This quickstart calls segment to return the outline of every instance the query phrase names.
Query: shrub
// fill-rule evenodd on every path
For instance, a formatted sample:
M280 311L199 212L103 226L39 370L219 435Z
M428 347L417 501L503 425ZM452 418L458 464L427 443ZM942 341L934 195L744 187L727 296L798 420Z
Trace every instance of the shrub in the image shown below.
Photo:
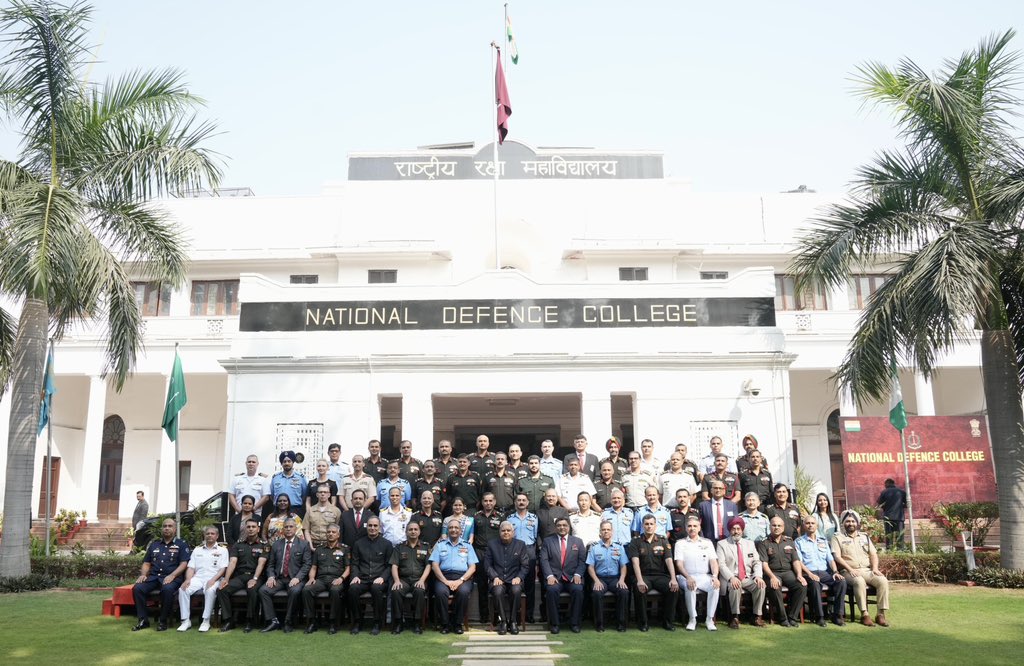
M969 580L988 587L999 588L1007 588L1020 589L1024 588L1024 570L1016 569L1005 569L994 566L984 566L971 571L968 576Z
M50 575L38 573L30 573L29 575L20 577L4 577L0 578L0 593L15 593L44 590L56 587L59 583L58 579Z
M914 553L898 551L879 555L879 569L888 579L924 583L955 583L967 579L968 574L965 556L962 552L940 553ZM975 552L975 558L979 567L999 565L999 552Z
M88 554L70 557L58 555L49 557L41 556L31 558L31 570L35 573L44 573L59 579L77 579L100 578L132 581L138 577L144 555L140 553L133 555L94 555Z
M991 528L999 516L998 504L992 502L953 502L949 503L938 503L932 508L935 515L934 520L950 538L953 543L960 542L961 532L971 532L975 546L983 546Z

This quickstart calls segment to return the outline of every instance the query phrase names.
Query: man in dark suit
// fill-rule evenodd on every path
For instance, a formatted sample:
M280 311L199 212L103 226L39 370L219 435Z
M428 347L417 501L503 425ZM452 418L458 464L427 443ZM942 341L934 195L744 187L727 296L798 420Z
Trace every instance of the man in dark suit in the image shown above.
M561 517L555 523L556 534L544 539L540 549L540 562L541 570L546 582L546 599L551 633L556 634L560 632L559 623L558 604L560 593L564 591L570 594L569 624L573 633L580 633L583 596L583 576L586 569L586 546L579 537L569 535L570 523L567 518Z
M341 513L342 542L351 549L357 540L367 535L366 526L367 520L374 515L369 509L364 508L367 496L363 490L359 489L352 492L352 508Z
M717 546L717 542L728 537L728 524L731 519L739 515L739 509L735 503L724 498L726 489L724 482L716 478L711 485L711 499L701 502L698 506L698 510L701 521L701 535L710 540Z
M566 455L563 461L563 473L568 473L568 460L573 459L579 460L580 465L580 473L586 475L593 481L598 477L599 463L597 456L586 452L588 443L585 435L579 434L574 439L574 446L575 452Z
M483 562L494 606L497 611L497 634L503 635L508 631L514 635L518 634L519 630L516 618L519 610L523 587L531 561L527 545L523 541L514 538L514 525L506 520L499 524L499 537L490 541L487 545Z
M306 540L296 537L297 526L294 519L289 518L284 523L282 529L283 537L277 540L271 548L266 567L267 581L259 590L264 616L269 622L261 632L266 634L282 627L274 611L273 596L280 591L287 591L286 615L283 629L286 634L292 631L293 610L299 599L312 565L312 553L310 545Z

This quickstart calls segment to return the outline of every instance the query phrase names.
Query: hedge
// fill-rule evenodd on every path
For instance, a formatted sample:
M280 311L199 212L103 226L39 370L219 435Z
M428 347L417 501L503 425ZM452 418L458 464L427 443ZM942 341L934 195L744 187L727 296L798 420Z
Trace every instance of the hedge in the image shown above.
M969 579L965 556L961 551L947 553L928 553L892 552L879 555L879 567L882 573L891 580L925 583L954 583ZM999 553L989 551L975 552L975 559L978 567L999 567Z
M1024 588L1024 570L1014 569L1005 569L994 567L984 566L976 569L969 574L969 579L987 587L1020 589Z
M38 573L32 573L28 575L20 577L4 577L0 578L0 593L17 593L50 589L57 586L60 582L54 577L49 575Z
M59 580L70 579L106 578L133 582L138 576L144 556L143 552L138 554L98 555L87 554L83 555L34 556L31 559L31 572L36 573L44 573Z

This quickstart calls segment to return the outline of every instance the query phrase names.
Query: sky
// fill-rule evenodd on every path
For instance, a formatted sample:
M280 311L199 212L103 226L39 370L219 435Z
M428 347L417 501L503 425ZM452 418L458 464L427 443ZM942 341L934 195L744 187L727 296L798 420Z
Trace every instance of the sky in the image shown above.
M664 153L666 175L690 180L693 191L781 191L804 185L822 192L843 192L858 167L881 149L899 144L887 112L864 105L854 93L856 68L869 60L893 65L906 56L930 71L994 33L1024 26L1024 2L973 0L914 2L727 2L563 0L510 0L509 7L520 55L519 65L508 64L508 82L513 109L509 138L534 146L585 146L616 150L652 150ZM257 195L316 195L326 182L344 180L351 152L405 150L428 144L491 140L494 120L493 64L489 43L504 38L503 2L492 0L379 1L95 0L91 34L96 60L89 77L99 80L128 70L172 67L184 70L190 91L207 100L200 117L217 122L220 132L208 145L225 159L224 187L251 187ZM0 157L14 158L17 148L16 125L0 124ZM1023 34L1011 44L1024 51Z

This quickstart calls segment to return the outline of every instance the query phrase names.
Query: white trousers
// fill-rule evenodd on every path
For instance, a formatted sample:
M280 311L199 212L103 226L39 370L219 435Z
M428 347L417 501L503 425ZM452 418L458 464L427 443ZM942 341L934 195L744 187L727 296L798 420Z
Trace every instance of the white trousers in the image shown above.
M707 592L707 619L713 619L717 610L721 590L713 586L713 575L709 574L690 574L696 582L696 589L690 591L685 577L677 575L677 581L684 594L690 621L696 621L696 600L697 592L702 591Z
M183 586L178 590L179 602L179 608L182 622L190 618L190 597L197 593L203 593L205 598L202 618L207 621L211 618L217 592L218 586L215 585L207 589L206 586L208 579L201 579L197 576L193 576L187 588Z

